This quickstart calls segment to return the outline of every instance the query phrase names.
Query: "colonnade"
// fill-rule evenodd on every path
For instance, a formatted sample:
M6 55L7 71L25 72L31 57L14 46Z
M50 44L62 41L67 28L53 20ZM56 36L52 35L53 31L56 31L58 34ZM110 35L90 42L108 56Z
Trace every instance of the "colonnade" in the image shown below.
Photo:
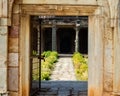
M57 38L56 40L57 36L56 34L57 30L56 21L54 19L52 22L52 51L57 51ZM76 22L75 24L75 28L74 28L76 33L75 34L75 52L78 52L79 50L79 34L80 24ZM63 34L64 36L64 33Z

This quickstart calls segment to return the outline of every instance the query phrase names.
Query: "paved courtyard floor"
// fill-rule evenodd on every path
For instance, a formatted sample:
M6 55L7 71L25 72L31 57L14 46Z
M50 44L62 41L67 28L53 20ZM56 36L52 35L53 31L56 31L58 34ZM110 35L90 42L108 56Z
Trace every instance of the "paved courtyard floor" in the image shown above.
M60 58L59 59L57 63L56 63L54 71L53 71L51 76L51 80L64 80L67 81L65 80L71 81L75 81L76 79L74 71L74 69L71 57L62 57Z
M52 74L50 78L52 79L49 81L41 81L41 88L37 93L37 94L33 96L87 96L87 81L77 81L75 76L74 69L72 62L72 61L71 57L61 57L56 64ZM36 86L37 84L37 82L33 84Z

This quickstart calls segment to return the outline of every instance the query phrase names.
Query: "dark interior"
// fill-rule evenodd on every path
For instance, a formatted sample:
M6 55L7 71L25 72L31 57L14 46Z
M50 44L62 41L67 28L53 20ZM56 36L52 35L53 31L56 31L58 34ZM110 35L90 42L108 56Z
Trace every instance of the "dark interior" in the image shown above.
M70 54L74 53L75 47L75 29L74 31L73 27L60 27L62 28L58 28L57 31L57 37L56 35L57 41L57 50L59 54ZM79 33L79 52L83 54L88 54L88 29L87 27L85 28L80 28ZM44 36L43 34L44 38L44 49L45 51L50 50L52 50L52 28L44 28L43 32Z
M71 28L67 27L69 28L60 28L57 30L58 36L57 35L58 39L58 52L62 54L72 54L74 51L74 44L75 34L75 30L74 29L70 27Z
M43 33L44 39L43 43L44 41L44 49L45 51L52 50L52 28L51 27L49 28L44 28Z
M80 28L79 33L79 52L83 54L88 54L88 28Z

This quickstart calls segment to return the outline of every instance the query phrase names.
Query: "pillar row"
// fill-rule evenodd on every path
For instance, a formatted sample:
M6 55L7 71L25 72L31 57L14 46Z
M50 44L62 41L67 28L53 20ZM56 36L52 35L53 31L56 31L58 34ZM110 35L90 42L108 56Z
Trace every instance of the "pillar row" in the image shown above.
M56 51L57 50L56 41L56 24L55 20L53 20L52 29L52 51Z

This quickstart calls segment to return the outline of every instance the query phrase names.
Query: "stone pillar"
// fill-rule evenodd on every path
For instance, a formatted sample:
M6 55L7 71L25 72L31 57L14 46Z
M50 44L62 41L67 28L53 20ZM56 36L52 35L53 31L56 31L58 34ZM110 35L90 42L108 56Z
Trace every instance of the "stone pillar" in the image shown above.
M8 6L7 3L8 5L8 0L0 0L0 96L2 95L3 96L8 96L7 91L7 59L8 55L7 57L8 50L7 52L8 44L7 46L8 42L7 43L8 40L8 23L7 25L8 19L7 20L8 14L8 12L7 14L8 10Z
M105 59L103 59L103 52L104 52L103 48L104 40L103 42L104 26L104 18L100 15L92 15L90 16L89 17L89 25L88 40L88 47L89 45L88 52L88 69L89 67L88 74L89 78L88 79L88 96L103 96L103 63ZM107 94L106 96L108 96Z
M7 18L0 18L0 78L1 76L0 81L0 95L5 96L7 96L7 51L8 45L7 47L8 41L7 43L8 39L7 40L8 36L7 35L8 31L7 22Z
M19 87L21 74L18 72L20 72L20 68L19 63L20 58L19 58L20 56L19 51L20 53L19 48L19 41L23 39L19 39L20 22L20 7L18 3L17 2L14 2L13 6L12 4L12 13L8 15L11 15L10 22L12 22L10 27L9 28L9 32L8 43L9 41L8 46L8 87L9 95L12 96L18 96L20 91L19 92ZM9 1L12 2L12 0ZM21 0L16 0L19 1Z
M120 83L119 85L120 78L120 74L119 76L120 72L120 18L117 18L116 19L116 26L115 26L113 31L114 35L114 60L113 75L113 93L115 96L119 95L118 96L120 95ZM120 13L119 16L120 17Z
M56 51L56 23L53 19L52 31L52 51Z
M76 29L75 27L76 32L75 39L75 52L78 52L79 50L79 31L80 25L76 23Z

